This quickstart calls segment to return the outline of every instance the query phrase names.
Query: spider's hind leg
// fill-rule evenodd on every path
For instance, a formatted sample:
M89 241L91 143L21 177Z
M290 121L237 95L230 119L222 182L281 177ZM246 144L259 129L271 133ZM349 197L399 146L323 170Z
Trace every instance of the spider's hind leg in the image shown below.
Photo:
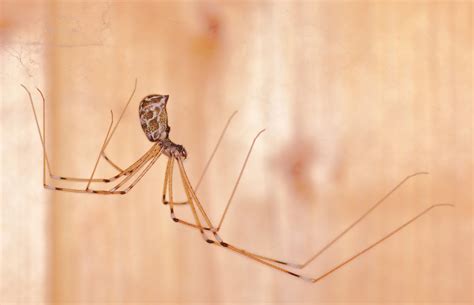
M311 277L296 273L290 270L271 263L260 256L254 254L242 248L237 247L225 242L221 242L219 245L239 254L243 255L253 260L277 270L291 275L312 283L315 283L325 278L331 274L364 254L370 250L388 239L400 231L407 226L414 222L433 209L439 207L453 207L453 204L434 204L419 213L375 242L366 247L355 254L344 260L328 270L315 277Z
M180 170L182 179L189 202L194 202L198 208L209 227L208 228L214 235L217 242L211 241L210 243L221 246L235 252L243 255L253 260L268 266L274 269L313 283L319 281L367 252L371 249L380 244L397 233L410 224L414 222L433 209L439 207L454 206L450 204L435 204L418 213L418 214L393 230L380 239L348 258L322 274L315 277L310 277L296 273L286 267L301 269L316 258L314 256L304 264L293 264L271 258L258 255L250 251L235 246L225 241L220 237L207 216L203 208L193 190L186 174L181 160L177 160ZM382 202L408 179L420 173L417 173L406 178L393 189L362 216L347 229L348 230L356 224ZM196 221L196 225L186 224L192 227L197 227L202 232L203 229L199 221L199 217L195 216ZM323 251L331 246L334 240L323 248ZM287 266L285 267L278 266L282 264ZM193 203L190 207L194 207ZM346 231L341 234L345 234ZM193 213L195 214L194 208Z
M232 120L237 113L235 110L228 119L222 131L221 132L217 142L209 158L206 163L206 164L194 189L196 194L210 165L216 153L225 134ZM169 200L166 200L168 180L171 174L167 166L165 175L162 199L162 203L165 205L171 204ZM186 201L179 202L173 202L173 205L185 205L189 203ZM168 165L169 166L171 160L169 160ZM188 221L184 223L189 224Z

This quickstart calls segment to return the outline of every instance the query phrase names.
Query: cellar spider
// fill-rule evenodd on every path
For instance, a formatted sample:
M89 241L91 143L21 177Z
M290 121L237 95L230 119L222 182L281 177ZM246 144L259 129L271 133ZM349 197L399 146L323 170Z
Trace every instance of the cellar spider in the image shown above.
M312 277L301 274L298 270L306 267L379 206L392 194L410 179L416 176L429 174L425 172L418 172L405 177L395 186L358 218L332 239L317 252L301 263L290 262L261 255L233 245L223 240L219 234L221 227L241 178L253 147L258 137L264 130L260 131L255 137L252 142L219 222L215 227L203 207L196 193L211 161L215 154L225 132L236 112L229 118L205 167L195 187L193 188L186 172L183 162L187 157L187 152L183 146L175 143L169 138L170 129L166 109L169 96L154 94L144 97L141 101L139 107L139 117L144 133L153 144L144 154L129 166L123 169L106 156L105 150L118 126L135 93L137 84L135 80L135 86L114 127L113 122L113 115L111 111L111 121L91 174L89 178L65 177L52 174L46 150L45 99L41 90L37 89L42 98L43 120L42 132L39 123L31 93L25 86L21 85L25 90L29 98L43 150L43 184L46 189L70 192L107 195L116 194L125 194L133 188L163 154L168 159L164 177L162 203L169 206L171 218L174 222L179 223L199 231L202 237L207 243L230 250L269 267L309 282L316 283L381 243L392 236L436 207L453 206L449 204L434 204L423 210L410 219L367 247L359 251L328 270L316 276ZM173 178L175 162L177 165L179 174L187 200L180 202L174 201L173 188ZM107 161L118 173L114 176L107 178L94 178L95 171L101 158ZM59 187L46 183L46 168L51 179L87 183L84 188L67 188ZM175 216L174 207L179 206L189 206L195 222L183 220ZM91 184L102 183L106 184L116 182L109 190L91 188Z

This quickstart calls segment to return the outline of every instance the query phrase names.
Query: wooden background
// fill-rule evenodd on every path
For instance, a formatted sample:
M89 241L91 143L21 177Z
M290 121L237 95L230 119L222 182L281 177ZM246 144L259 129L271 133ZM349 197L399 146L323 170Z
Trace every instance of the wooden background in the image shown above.
M236 1L223 3L215 1L70 2L64 1L32 2L1 1L1 177L0 302L33 303L193 303L349 302L472 303L472 244L473 94L472 2L398 2ZM300 262L309 257L407 175L422 170L432 174L414 178L303 272L311 276L320 274L434 203L449 202L457 207L436 209L381 245L319 283L311 285L221 249L207 245L196 232L173 223L160 201L164 169L164 159L127 195L118 198L54 192L41 189L41 148L26 96L19 84L43 88L47 98L48 149L53 169L58 175L89 176L109 122L109 109L118 114L132 90L135 77L139 79L136 95L107 153L124 167L150 147L137 121L138 100L150 93L170 94L168 109L172 139L188 148L189 157L185 165L195 184L229 115L239 110L198 194L215 223L220 216L253 136L262 128L267 129L257 143L221 234L232 243L260 253ZM113 172L103 163L98 175L108 175Z

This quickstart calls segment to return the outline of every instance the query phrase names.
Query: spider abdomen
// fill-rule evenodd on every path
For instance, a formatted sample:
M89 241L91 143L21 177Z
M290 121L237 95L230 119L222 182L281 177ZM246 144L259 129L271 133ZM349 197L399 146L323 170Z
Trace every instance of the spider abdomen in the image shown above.
M149 141L155 142L164 140L168 138L169 132L170 129L168 125L168 121L166 109L166 105L168 100L169 95L162 95L152 94L154 95L149 95L142 99L139 106L139 112L140 122L143 130Z

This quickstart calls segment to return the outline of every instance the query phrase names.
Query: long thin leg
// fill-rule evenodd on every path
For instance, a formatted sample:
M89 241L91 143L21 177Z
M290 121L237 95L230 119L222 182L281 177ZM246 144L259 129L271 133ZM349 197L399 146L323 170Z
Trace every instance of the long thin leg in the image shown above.
M187 180L183 174L181 160L177 159L182 180L183 185L185 185L184 189L194 218L198 229L200 232L204 240L209 243L214 243L214 241L208 237L205 233L195 207L194 202L195 198L193 196L194 192L191 193L187 185ZM170 166L169 181L170 200L170 204L171 212L173 212L172 193L172 182L173 164L174 160L172 158ZM172 215L174 222L186 223L175 217L174 218L174 212ZM212 227L206 214L205 220L208 224L211 229ZM199 204L198 207L203 208L199 206Z
M188 195L188 201L190 196L198 208L204 220L208 227L208 228L212 233L217 242L221 244L222 246L226 246L222 239L219 235L216 229L213 225L210 219L205 211L196 194L192 188L191 184L185 170L181 159L177 159L178 164L183 184L185 191ZM205 241L209 243L213 243L215 242L209 239ZM194 204L192 204L193 212L194 214ZM201 226L199 222L199 228Z
M100 157L102 157L113 167L121 174L125 171L108 158L105 152L105 150L113 136L118 126L121 121L123 116L131 101L133 97L136 90L137 84L137 79L135 79L134 88L126 104L121 113L117 122L109 136L107 135L102 148L100 152L99 158L96 163L95 168L96 168L99 161ZM65 180L70 180L81 181L84 179L82 178L77 178L73 179L69 178L70 179L62 179ZM92 180L91 178L88 185L88 187ZM110 126L109 128L109 133L110 131ZM103 179L98 179L101 180L105 180ZM105 181L101 181L99 182L103 182ZM95 170L94 168L93 173Z
M169 204L170 208L170 213L171 219L175 222L177 222L185 225L190 226L196 229L211 230L207 227L200 227L197 225L177 218L174 212L174 206L178 203L174 202L173 198L172 177L173 163L173 159L169 157L167 164L165 175L162 202L165 204ZM166 193L167 195L169 190L169 201L166 201ZM181 204L187 204L188 201L184 202L181 202Z
M62 191L69 192L79 193L100 194L105 194L109 195L114 194L120 194L122 195L128 193L139 181L146 173L157 160L161 154L161 149L158 151L155 149L153 153L140 165L136 168L130 176L127 176L127 179L129 179L135 175L143 166L151 160L151 161L135 180L125 189L119 191L117 187L115 187L110 190L104 190L88 189L88 190L69 188L65 188L48 185L45 185L45 188ZM124 185L122 182L120 186Z
M318 252L302 263L297 263L289 262L278 259L271 258L263 255L253 254L258 258L280 264L287 265L294 268L301 269L305 267L313 261L328 249L338 240L347 233L355 226L371 213L372 211L380 205L392 194L404 184L408 180L413 177L424 174L429 174L426 172L418 172L413 174L406 177L393 188L378 201L362 215L339 234L320 249ZM233 190L232 194L227 203L226 208L222 216L218 228L213 228L210 224L210 220L208 223L209 227L205 229L212 230L218 232L221 226L227 211L233 195L234 194L247 162L249 156L251 152L257 138L265 130L262 130L254 139L250 148L248 152L244 163L241 169L239 177ZM206 220L206 216L204 211L197 197L195 198L197 206L202 208L203 215ZM189 181L188 182L188 187L191 188ZM187 226L192 226L192 224L188 223Z
M105 148L106 143L110 133L111 128L113 124L113 113L111 110L111 122L109 126L108 130L103 143L99 152L98 157L95 164L90 177L88 181L87 185L85 189L88 190L91 183L96 170L102 154Z
M45 99L43 93L37 88L36 88L40 94L42 98L42 113L43 119L42 117L44 138L43 153L43 184L45 183L46 179L46 171L45 167L46 159L46 148L45 150L46 144L46 128L45 109ZM48 162L48 172L49 170L49 160ZM41 138L41 134L40 132L40 136ZM36 113L35 116L36 118Z
M228 200L225 208L218 225L215 231L219 231L221 227L229 207L232 200L234 196L242 176L247 163L251 153L256 141L260 135L261 134L266 130L264 129L263 129L255 136L250 147L240 171L237 179L231 194Z
M295 267L300 269L305 267L313 261L323 253L329 248L338 240L347 233L367 216L376 208L382 204L383 202L406 182L410 179L416 176L421 175L427 175L427 172L418 172L413 174L406 177L401 181L380 199L358 218L335 237L324 246L316 253L308 259L302 264L289 264Z
M47 188L51 189L55 187L46 184L45 175L46 177L45 162L47 165L49 175L52 179L61 180L80 181L109 183L125 175L128 175L134 171L137 166L140 166L149 155L149 154L153 148L150 148L148 152L125 170L114 176L109 178L102 178L94 179L86 178L64 177L55 175L51 173L51 169L48 156L46 150L46 144L45 111L45 99L43 94L40 89L36 88L40 94L42 98L43 112L43 136L41 132L31 94L27 88L23 85L21 85L25 90L28 94L30 103L32 108L38 132L43 148L43 185ZM126 105L123 110L119 119L106 143L103 148L102 153L106 146L110 140L131 100L136 89L136 85L137 81L135 81L135 86L133 91ZM97 192L102 193L102 190Z
M376 208L379 206L390 196L404 184L410 179L416 176L420 175L424 175L429 174L426 172L418 172L411 175L407 176L388 192L365 212L336 236L328 242L319 250L313 255L302 263L296 263L288 262L267 257L266 256L256 255L260 258L275 262L280 264L287 265L294 268L301 269L308 265L323 253L327 250L341 238L346 234L366 217Z
M118 171L121 172L125 171L111 160L110 159L106 154L104 151L102 154L102 157L113 167Z
M108 145L114 134L118 126L121 121L123 116L131 101L136 91L137 85L137 79L135 79L134 87L132 92L127 102L120 115L118 120L111 133L109 138L107 140L104 145L104 148L101 154L108 163L113 167L120 172L123 171L122 169L108 158L105 153L105 149Z
M199 187L214 157L227 130L231 122L234 117L238 112L239 111L234 111L228 119L223 130L222 130L218 140L206 164L194 189L197 194L197 192ZM162 204L166 205L170 203L166 200L166 198L165 194L167 190L167 180L165 180L169 177L165 173L165 177ZM188 201L184 201L182 202L174 202L174 205L186 205Z
M255 136L250 147L240 171L237 179L231 194L227 202L223 213L220 219L218 227L215 229L217 233L220 229L224 219L229 208L231 202L240 182L242 176L245 168L254 146L256 141L261 134L266 130L263 129ZM203 176L209 165L222 139L222 137L229 124L231 119L238 112L234 112L228 121L210 158L206 165L205 169L198 182L196 186L199 186ZM175 202L174 205L178 204L183 205L188 202ZM166 204L168 203L164 198L162 203ZM210 229L209 227L204 229Z
M143 177L154 164L162 154L162 150L160 148L160 151L158 151L151 161L147 166L140 174L135 181L130 184L125 190L124 188L125 193L129 192Z
M386 194L362 215L322 248L315 254L308 259L304 263L298 264L281 261L263 256L257 255L258 257L278 263L291 266L300 269L305 267L313 261L335 243L339 239L349 231L389 197L389 196L405 183L406 181L415 176L429 173L425 172L418 172L404 178L403 180ZM218 232L221 228L225 217L231 202L238 186L251 153L255 143L260 134L266 130L264 129L257 134L253 140L240 171L238 178L235 184L227 203L216 230Z
M114 176L107 178L96 178L92 179L92 182L110 183L120 178L120 177L128 175L138 166L151 154L153 150L153 146L152 146L142 156L131 165ZM89 178L83 178L71 177L51 175L51 178L57 180L63 180L79 182L85 182L89 181Z
M108 178L104 178L92 179L91 182L95 182L108 183L116 180L124 175L128 175L133 169L134 165L140 162L145 159L146 155L144 155L138 160L126 169L124 170L120 169L118 166L114 165L112 161L107 158L103 151L101 153L106 160L122 172L112 177ZM209 158L197 184L196 191L202 180L205 175L210 164L213 159L216 152L230 123L233 118L237 113L236 110L229 118L226 123L225 127L221 133L217 143L214 148L210 158ZM61 180L66 180L82 182L85 181L89 181L89 178L81 178L50 175L52 179ZM174 202L175 205L184 205L188 203L185 201L183 202ZM122 111L122 116L126 109L130 101L130 98L125 107ZM163 204L168 204L168 200L163 199ZM113 134L111 134L108 140L109 142ZM117 127L118 123L114 126Z
M34 116L35 121L38 133L39 134L43 149L43 185L45 182L45 162L48 168L48 172L51 172L50 167L50 165L48 157L46 153L45 145L45 141L43 138L39 124L36 112L33 102L32 96L29 90L22 83L21 85L29 96L30 105L31 105ZM43 98L43 105L42 103L43 111L43 128L45 128L45 113L44 115L45 105L44 98L42 92L37 88Z
M245 256L251 259L261 263L275 269L286 273L310 282L315 283L321 280L354 260L367 252L376 246L380 244L400 231L404 228L418 219L427 213L431 210L438 207L453 207L453 204L434 204L421 212L380 239L346 259L340 263L319 275L315 277L310 277L303 275L295 273L285 268L283 268L268 262L253 254L245 250L224 242L225 246L220 243L220 245Z
M186 173L181 159L177 159L177 161L181 175L184 187L186 193L189 194L188 200L192 199L193 200L200 211L207 225L213 230L215 229L210 220L210 219L204 209L197 196L194 191L193 191L190 183Z
M206 173L210 165L210 164L214 157L222 140L225 133L233 118L237 113L239 111L234 111L227 121L225 126L221 133L217 142L212 152L210 157L207 162L202 173L201 174L199 179L198 180L194 189L196 194Z
M424 175L429 174L426 172L418 172L413 174L406 177L387 193L363 214L340 233L334 238L321 248L321 249L308 259L302 263L297 263L287 262L264 256L255 254L257 257L277 263L290 266L294 268L301 269L308 265L328 249L338 240L347 233L367 216L376 208L380 205L392 194L404 184L408 180L416 176L420 175ZM222 215L218 226L216 229L217 233L222 226L223 221L228 209L239 183L254 145L258 137L264 130L263 130L258 133L254 139L243 164L236 183L226 205L226 207Z
M39 126L38 119L31 94L27 88L22 83L21 85L24 89L28 95L29 99L32 109L37 128L38 133L43 147L43 163L47 165L49 176L53 179L60 180L83 181L89 181L89 179L85 178L64 177L52 174L49 160L46 149L46 143L45 108L45 99L43 94L40 89L36 88L40 95L42 99L43 117L43 135ZM112 131L104 147L104 151L108 144L111 139L113 134L118 126L123 116L125 111L129 104L133 96L136 89L137 81L136 79L134 89L129 99L120 116L119 120ZM114 163L106 156L103 150L102 154L105 159L115 168L119 171L118 177L122 176L124 171ZM101 178L99 179L94 179L90 182L108 182L112 181L116 179L108 178ZM45 165L43 171L43 181L45 185L46 172Z
M169 200L166 200L168 192L169 188L170 189L169 185L170 173L172 170L172 166L173 160L172 158L168 158L167 166L166 169L165 173L163 189L162 202L165 205L170 205L170 210L173 220L174 211L172 207L171 206L171 201L173 206L173 207L177 205L184 205L188 204L188 201L175 202L172 197L173 195L172 191L172 187L171 186L171 191L169 193ZM171 178L172 180L172 175Z
M146 158L144 162L140 163L137 167L131 170L131 172L132 174L137 172L150 160L151 160L158 149L160 150L159 152L161 155L161 149L158 144L156 144L153 146L153 150L151 154ZM111 191L114 191L118 189L123 185L129 180L131 179L133 175L130 175L124 178L124 179L111 189Z
M424 210L408 221L389 233L379 240L355 254L321 275L313 278L298 274L274 264L272 263L280 263L287 264L291 267L296 267L296 264L290 264L260 256L246 250L234 246L222 240L215 230L204 211L203 216L206 220L209 226L209 230L213 232L215 237L218 242L216 244L246 256L252 259L268 266L272 268L292 275L314 283L322 279L352 261L377 245L381 243L401 230L405 227L433 209L437 207L447 206L454 207L450 204L435 204ZM181 160L178 160L185 190L192 196L199 208L200 204L191 187L183 166ZM411 175L394 188L395 189L384 197L385 198L389 195L404 182L414 175ZM352 225L353 226L377 206L373 207ZM191 223L184 223L189 226L194 227ZM197 227L202 227L199 223Z

